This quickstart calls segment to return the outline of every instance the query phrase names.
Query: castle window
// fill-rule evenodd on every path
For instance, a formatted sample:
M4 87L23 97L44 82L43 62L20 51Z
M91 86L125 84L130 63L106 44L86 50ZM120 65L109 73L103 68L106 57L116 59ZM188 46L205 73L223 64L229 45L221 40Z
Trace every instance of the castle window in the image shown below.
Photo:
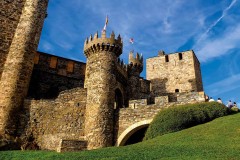
M51 59L50 64L50 68L56 68L57 66L57 57L52 56Z
M179 93L179 89L175 89L175 93Z
M165 62L169 62L169 58L168 55L165 55Z
M34 64L38 64L39 62L39 58L40 54L37 52L35 52L34 57Z
M72 73L74 70L74 62L72 61L68 61L67 66L67 72L68 72Z
M177 54L179 55L179 60L182 60L182 53Z

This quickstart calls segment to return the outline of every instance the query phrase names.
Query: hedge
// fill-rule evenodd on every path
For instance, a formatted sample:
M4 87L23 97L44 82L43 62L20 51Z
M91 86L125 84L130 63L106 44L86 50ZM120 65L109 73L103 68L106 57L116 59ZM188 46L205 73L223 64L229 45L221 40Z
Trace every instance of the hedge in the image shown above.
M157 136L169 133L178 131L200 124L210 121L216 118L230 114L230 110L224 105L216 102L203 102L205 103L190 104L178 106L174 106L164 109L157 114L150 125L146 132L144 139L145 140L151 139Z

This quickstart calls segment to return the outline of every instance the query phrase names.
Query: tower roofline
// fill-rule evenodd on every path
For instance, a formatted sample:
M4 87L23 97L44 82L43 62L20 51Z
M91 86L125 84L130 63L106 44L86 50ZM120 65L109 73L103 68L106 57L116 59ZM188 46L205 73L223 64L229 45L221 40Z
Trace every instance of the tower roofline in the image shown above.
M103 51L108 51L116 53L117 56L121 55L122 51L123 45L122 39L120 35L115 39L115 35L113 31L108 39L108 37L106 37L106 33L107 32L103 31L100 38L98 36L98 32L96 32L93 38L91 34L91 36L85 40L84 47L84 53L88 58L89 54L97 52L100 50Z

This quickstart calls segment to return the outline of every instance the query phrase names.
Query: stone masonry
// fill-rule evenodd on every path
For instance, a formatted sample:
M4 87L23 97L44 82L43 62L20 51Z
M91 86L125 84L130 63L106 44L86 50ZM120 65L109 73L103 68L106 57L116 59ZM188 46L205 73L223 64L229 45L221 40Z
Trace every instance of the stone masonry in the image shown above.
M151 58L147 59L146 65L147 69L146 70L147 80L151 81L151 87L152 91L155 96L162 95L166 93L185 92L198 91L196 92L203 91L201 76L200 65L193 51L191 50L189 51L182 52L170 54L166 54L162 51L158 53L160 54L156 57Z
M116 66L118 56L122 54L122 41L119 35L116 40L113 32L110 38L106 38L106 34L104 31L101 38L99 38L97 32L94 37L95 38L90 37L85 43L84 48L84 52L87 58L86 74L85 83L85 87L87 90L87 98L85 122L85 135L88 141L88 149L93 149L102 147L113 146L113 124L114 102L115 88L117 83L116 79L116 75L114 73L114 66Z
M20 18L25 1L26 0L1 0L0 3L0 9L1 7L0 14L0 57L0 79L1 77L1 76L3 68L7 55L7 54L9 51L12 40Z
M144 62L143 56L138 54L134 55L133 51L129 53L129 61L126 65L120 59L123 49L122 39L119 34L116 38L113 31L108 38L106 30L102 32L100 38L98 33L86 39L83 51L87 59L86 63L76 61L36 51L47 8L48 0L1 0L0 5L1 9L0 14L0 85L0 151L8 141L14 139L22 149L31 149L54 150L59 152L76 151L122 145L128 144L128 139L138 131L147 127L157 113L163 109L173 105L176 106L182 104L204 102L205 96L203 89L200 64L196 56L192 50L188 51L166 54L161 50L157 56L147 59L146 65L147 79L140 77Z
M85 72L86 64L81 62L74 61L66 58L58 57L41 52L36 52L35 56L34 65L28 92L28 97L30 98L41 99L52 99L57 97L60 92L66 90L75 88L79 87L83 88L85 76ZM50 66L55 62L56 62L55 66Z
M56 150L58 148L59 144L62 139L67 140L67 139L81 141L79 140L84 140L84 119L86 104L86 90L82 88L75 88L70 90L62 91L56 99L48 100L40 100L26 99L24 102L24 109L20 116L20 121L18 129L18 135L24 140L24 144L26 147L32 142L36 143L40 149Z
M0 84L0 114L0 134L4 134L6 133L12 135L16 132L16 128L17 114L21 108L23 101L27 94L30 77L33 67L34 51L35 53L39 42L40 35L45 17L48 1L49 0L26 0L22 10L22 14L19 10L18 14L21 13L20 19L16 27L15 31L6 59L3 69ZM4 7L4 9L7 12L11 11ZM22 4L20 2L20 7ZM11 3L11 1L8 2Z

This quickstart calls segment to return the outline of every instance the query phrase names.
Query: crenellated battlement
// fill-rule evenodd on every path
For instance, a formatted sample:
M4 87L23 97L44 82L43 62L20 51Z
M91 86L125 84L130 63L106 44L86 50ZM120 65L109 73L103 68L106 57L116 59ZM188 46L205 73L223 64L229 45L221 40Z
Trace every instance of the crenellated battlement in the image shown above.
M143 69L143 56L141 55L138 54L140 53L136 53L136 57L134 57L134 54L132 50L129 54L129 60L128 69L132 70L133 69L139 71L139 73L141 73Z
M127 71L127 65L122 61L124 60L120 60L120 58L117 59L118 65L119 66L124 70Z
M87 57L91 54L101 51L105 51L114 52L118 58L122 53L123 44L122 39L120 35L115 39L115 35L113 31L108 39L106 36L106 32L104 31L103 31L100 38L99 39L98 32L97 33L96 32L94 36L90 35L90 37L85 40L84 47L84 53L86 56Z

